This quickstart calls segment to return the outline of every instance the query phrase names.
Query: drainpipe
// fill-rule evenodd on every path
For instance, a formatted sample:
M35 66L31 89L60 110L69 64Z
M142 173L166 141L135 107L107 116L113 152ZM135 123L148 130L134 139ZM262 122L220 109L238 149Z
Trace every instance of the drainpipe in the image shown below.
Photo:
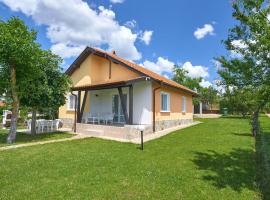
M76 130L77 116L77 95L73 93L73 90L71 93L75 98L75 107L74 120L74 131L76 134Z
M155 103L156 105L155 99L155 95L157 90L161 88L162 87L158 87L154 89L153 90L153 132L155 132Z

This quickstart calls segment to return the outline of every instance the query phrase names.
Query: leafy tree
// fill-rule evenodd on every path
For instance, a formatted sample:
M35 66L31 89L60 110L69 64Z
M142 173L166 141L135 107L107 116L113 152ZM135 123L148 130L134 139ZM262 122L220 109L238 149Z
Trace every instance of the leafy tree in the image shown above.
M207 103L212 107L213 104L218 102L217 94L218 94L217 90L216 90L212 87L205 88L200 85L202 78L200 77L196 78L192 78L187 75L187 71L182 68L178 66L175 66L174 69L174 75L172 79L173 80L178 83L187 87L195 91L199 94L199 97L197 97L193 98L193 103L194 105L198 105L200 101Z
M36 117L37 111L45 112L55 112L59 107L65 103L65 94L69 89L70 84L70 80L67 75L63 74L59 66L62 61L60 57L51 53L51 51L41 51L38 63L39 73L38 73L29 80L29 86L27 89L28 92L24 92L21 99L21 104L28 107L32 109L32 116L31 133L36 135Z
M33 113L33 133L35 133L35 125L36 111L41 108L52 109L56 109L61 105L65 103L65 93L67 92L69 85L69 80L66 75L64 75L59 67L61 60L60 58L49 51L42 50L40 46L36 41L36 32L32 30L29 30L22 20L12 17L7 22L3 21L0 21L0 94L6 94L7 98L11 99L12 103L12 111L11 126L7 140L8 143L14 143L16 136L16 125L18 117L18 113L20 104L24 107L28 107L32 109Z
M193 90L199 90L201 88L200 83L202 80L202 78L201 77L197 78L192 78L187 75L187 71L182 68L178 66L175 66L174 69L174 75L172 79L173 80L178 83L183 85Z
M203 88L203 87L199 89L200 99L203 102L208 104L208 106L209 104L212 111L212 109L214 104L217 103L218 103L218 91L214 88L211 86L207 87L209 88Z
M244 91L249 93L249 109L252 113L252 117L251 121L252 127L252 133L255 137L259 131L259 122L258 118L260 113L270 100L270 56L270 23L268 19L270 12L269 2L264 0L237 0L232 3L233 9L233 17L240 23L229 31L229 35L226 41L224 42L227 50L234 53L234 56L222 56L216 59L221 63L222 68L219 73L223 80L224 85L231 86L236 89Z
M16 136L16 125L17 121L21 95L25 92L27 87L29 87L28 80L37 72L36 61L40 46L35 42L36 36L36 32L28 29L24 22L17 18L12 17L7 22L0 20L0 94L6 94L6 97L12 99L12 109L11 126L7 140L8 143L14 143Z
M225 93L223 93L221 98L220 103L221 108L227 108L229 113L232 114L240 114L244 117L251 112L249 108L249 104L250 96L251 95L249 91L240 90L236 89L226 89Z

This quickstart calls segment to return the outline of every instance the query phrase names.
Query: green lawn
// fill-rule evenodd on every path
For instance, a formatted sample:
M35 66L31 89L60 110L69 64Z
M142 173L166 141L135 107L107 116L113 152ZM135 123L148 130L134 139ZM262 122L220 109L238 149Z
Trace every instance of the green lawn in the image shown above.
M32 142L36 142L49 140L65 138L74 136L74 134L67 133L63 132L56 132L52 133L40 134L34 135L34 136L21 133L17 133L16 139L16 143L14 144L19 144ZM8 135L8 130L0 129L0 147L7 146L9 145L6 143L7 133Z
M0 152L0 199L216 199L237 200L260 199L260 192L256 185L256 163L255 140L250 135L250 127L247 119L231 118L223 118L219 119L203 119L204 123L172 133L159 139L145 143L145 151L138 150L138 145L103 140L94 138L36 146L23 148ZM265 123L270 123L269 119L265 119Z

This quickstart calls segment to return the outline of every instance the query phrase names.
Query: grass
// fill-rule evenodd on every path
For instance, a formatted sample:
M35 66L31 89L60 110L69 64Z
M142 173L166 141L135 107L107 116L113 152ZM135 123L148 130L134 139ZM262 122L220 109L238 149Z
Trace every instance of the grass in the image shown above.
M0 199L208 199L231 199L244 200L261 198L261 193L256 184L256 165L255 140L251 137L248 119L230 118L221 118L219 119L201 119L205 123L174 132L164 137L146 143L144 151L139 150L137 145L104 140L92 138L23 148L0 152Z
M257 164L258 168L257 169L257 181L262 193L264 199L270 199L270 148L270 119L266 116L262 116L264 117L260 117L261 133L257 138L256 141L256 146Z
M15 143L11 145L18 144L33 142L37 142L50 140L66 138L71 137L74 135L69 133L63 132L55 132L43 134L31 135L26 134L18 132L16 138L16 143ZM6 146L10 145L6 143L7 133L8 135L8 130L2 129L0 129L0 147Z

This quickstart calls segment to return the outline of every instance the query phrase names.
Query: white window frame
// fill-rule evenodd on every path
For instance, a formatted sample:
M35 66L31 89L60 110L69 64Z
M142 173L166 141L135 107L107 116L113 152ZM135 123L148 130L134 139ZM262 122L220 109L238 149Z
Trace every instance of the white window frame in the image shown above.
M67 97L67 110L70 111L74 111L76 106L75 103L75 96L71 95L73 94L68 94ZM71 96L73 96L74 100L74 105L73 103L74 107L72 109L70 106L70 102L71 98L70 100Z
M186 113L186 96L182 96L182 113Z
M170 94L166 92L164 92L162 91L160 95L161 101L160 100L161 104L161 112L170 112ZM165 95L167 96L167 110L163 110L162 107L163 103L162 100L163 102L162 96Z

